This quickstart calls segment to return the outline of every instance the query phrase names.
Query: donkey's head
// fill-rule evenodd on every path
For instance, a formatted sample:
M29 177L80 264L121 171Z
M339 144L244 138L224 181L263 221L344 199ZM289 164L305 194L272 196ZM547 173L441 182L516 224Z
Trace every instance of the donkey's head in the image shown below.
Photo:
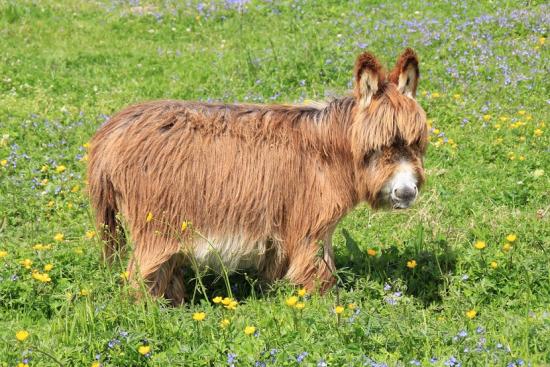
M396 208L408 208L416 199L418 191L424 180L423 157L426 150L428 133L425 113L415 99L419 76L418 58L412 49L406 49L397 60L397 64L390 73L386 74L375 56L370 53L363 53L357 59L354 72L355 80L354 96L356 100L351 131L351 144L355 163L357 180L356 185L361 198L368 201L373 207L390 206Z

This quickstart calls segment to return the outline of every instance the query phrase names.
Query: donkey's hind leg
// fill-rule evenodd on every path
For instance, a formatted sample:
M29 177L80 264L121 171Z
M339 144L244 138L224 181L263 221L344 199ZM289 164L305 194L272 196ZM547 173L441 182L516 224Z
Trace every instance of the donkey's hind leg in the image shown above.
M155 272L150 275L147 279L150 286L150 291L153 296L163 297L169 301L174 306L179 306L184 302L185 294L185 290L183 264L182 255L180 254L174 255Z
M136 245L133 256L128 266L128 270L135 285L138 272L149 292L154 297L166 297L172 304L177 305L182 304L184 297L184 285L181 267L183 260L183 256L179 253L180 249L180 245L178 241L174 239L161 236L157 236L153 235L140 238L140 242L136 242Z

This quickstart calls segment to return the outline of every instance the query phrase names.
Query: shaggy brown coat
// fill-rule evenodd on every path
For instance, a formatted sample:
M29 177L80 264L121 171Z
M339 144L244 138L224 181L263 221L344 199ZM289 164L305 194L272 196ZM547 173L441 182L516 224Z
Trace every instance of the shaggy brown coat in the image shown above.
M217 251L216 258L233 268L256 267L266 280L286 278L309 289L325 289L334 283L334 263L331 244L331 234L342 217L361 201L367 201L374 207L381 205L380 190L396 169L399 160L405 158L414 164L420 183L423 179L422 157L427 143L427 130L424 112L414 99L418 78L418 60L413 51L408 48L398 60L396 68L387 77L375 57L367 52L359 56L356 63L354 96L334 100L322 106L215 104L167 100L142 103L126 108L101 127L91 141L88 172L89 192L98 227L102 228L105 241L104 257L110 260L124 244L118 231L120 213L129 231L135 249L127 270L135 280L136 270L146 280L153 295L166 297L176 304L184 300L183 280L180 268L195 256L215 258L204 247ZM184 238L176 234L184 221L190 221L195 231L186 231ZM379 152L375 163L368 159L374 152ZM153 214L153 220L147 221L148 212ZM325 255L317 256L321 246Z

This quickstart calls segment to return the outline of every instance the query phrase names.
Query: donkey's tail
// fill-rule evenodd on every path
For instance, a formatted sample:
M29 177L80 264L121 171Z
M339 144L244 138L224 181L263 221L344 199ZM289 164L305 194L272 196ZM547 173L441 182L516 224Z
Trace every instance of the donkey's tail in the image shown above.
M104 243L103 252L103 260L108 263L112 263L124 251L125 245L125 238L121 224L117 216L118 211L116 201L115 189L109 177L103 169L99 169L91 160L88 170L88 191L93 209L94 209L96 226Z

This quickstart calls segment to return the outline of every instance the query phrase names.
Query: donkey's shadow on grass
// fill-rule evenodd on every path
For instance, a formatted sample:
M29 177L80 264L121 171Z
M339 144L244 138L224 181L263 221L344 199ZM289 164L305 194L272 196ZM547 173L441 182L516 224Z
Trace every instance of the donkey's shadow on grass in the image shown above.
M346 229L342 229L342 234L345 240L345 250L336 253L336 264L341 273L342 282L346 288L353 286L357 280L363 278L385 285L397 284L404 289L399 290L418 299L426 306L430 304L440 302L446 291L446 276L454 272L456 265L456 253L449 248L446 240L441 238L430 241L429 248L425 240L423 228L419 228L415 237L408 240L401 249L394 245L371 254L360 249L356 241Z
M387 284L391 285L393 289L414 297L426 306L440 301L445 292L446 283L445 278L448 274L454 272L456 260L456 254L449 249L445 239L436 239L430 242L430 250L425 242L423 229L419 228L415 237L409 240L401 250L396 245L379 251L375 254L369 254L360 248L357 242L346 229L341 229L345 242L345 248L339 247L336 251L335 258L337 267L338 287L345 290L355 289L362 280L374 281L383 287ZM263 298L278 292L289 294L292 286L284 282L273 284L262 283L254 272L241 272L230 275L228 279L231 292L227 289L228 285L221 277L210 272L200 275L200 282L206 287L202 288L197 280L197 274L187 269L186 273L188 296L187 300L193 303L199 302L205 298L230 295L240 300L245 300L249 298Z

